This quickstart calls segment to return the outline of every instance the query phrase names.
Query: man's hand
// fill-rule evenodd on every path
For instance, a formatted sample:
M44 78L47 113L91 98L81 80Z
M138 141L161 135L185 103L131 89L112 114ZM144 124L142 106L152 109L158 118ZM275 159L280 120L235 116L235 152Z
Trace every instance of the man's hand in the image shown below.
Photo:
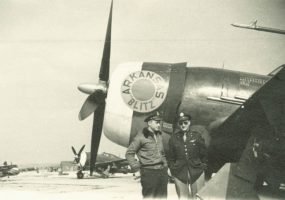
M140 170L140 164L138 163L134 163L136 164L131 165L131 172L134 173Z
M207 168L207 164L203 163L202 162L201 166L203 170L206 170Z

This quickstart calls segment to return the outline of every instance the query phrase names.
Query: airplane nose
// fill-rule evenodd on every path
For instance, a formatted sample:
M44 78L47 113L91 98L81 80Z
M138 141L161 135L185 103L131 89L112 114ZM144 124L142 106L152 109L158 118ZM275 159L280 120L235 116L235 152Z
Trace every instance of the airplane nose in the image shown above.
M113 73L111 78L109 87L104 118L104 127L103 131L106 137L112 141L124 147L128 147L130 139L131 133L132 121L133 115L133 111L123 100L121 92L122 88L121 87L124 80L131 72L138 71L142 69L142 62L134 62L132 63L126 63L119 65ZM139 96L139 94L136 95Z
M9 171L11 175L16 175L20 173L19 169L14 167L15 168L13 168Z

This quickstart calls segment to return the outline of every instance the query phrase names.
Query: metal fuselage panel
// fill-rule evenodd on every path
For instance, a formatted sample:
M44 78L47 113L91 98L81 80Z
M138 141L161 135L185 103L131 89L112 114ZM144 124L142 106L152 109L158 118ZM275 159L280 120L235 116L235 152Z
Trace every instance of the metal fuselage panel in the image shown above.
M180 110L192 115L192 124L205 126L209 130L211 124L229 116L242 104L242 100L246 100L271 77L266 76L221 69L194 67L187 68L187 73L183 97L182 97Z

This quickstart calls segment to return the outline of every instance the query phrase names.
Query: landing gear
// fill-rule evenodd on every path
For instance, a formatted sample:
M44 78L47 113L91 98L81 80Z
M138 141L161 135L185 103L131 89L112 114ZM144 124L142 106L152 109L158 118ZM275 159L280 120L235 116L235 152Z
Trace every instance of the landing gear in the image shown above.
M79 179L83 179L84 175L82 171L81 170L77 172L77 178Z

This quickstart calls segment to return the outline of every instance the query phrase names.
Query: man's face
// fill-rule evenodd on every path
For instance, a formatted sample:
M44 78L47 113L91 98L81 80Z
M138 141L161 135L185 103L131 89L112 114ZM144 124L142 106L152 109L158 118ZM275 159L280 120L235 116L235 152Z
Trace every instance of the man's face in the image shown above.
M189 130L190 124L191 124L190 120L185 120L183 121L179 121L178 123L180 130L185 131Z
M148 126L154 131L159 131L160 129L160 125L161 121L151 120L148 122Z

